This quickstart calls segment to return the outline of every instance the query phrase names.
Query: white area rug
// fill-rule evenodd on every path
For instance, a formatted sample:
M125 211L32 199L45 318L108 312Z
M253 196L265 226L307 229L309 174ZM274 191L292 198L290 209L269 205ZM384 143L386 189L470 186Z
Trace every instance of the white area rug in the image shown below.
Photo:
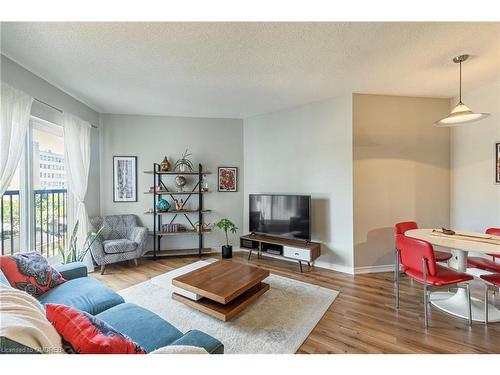
M223 322L171 299L173 289L170 279L193 268L192 264L158 276L150 280L117 292L128 302L134 303L152 311L168 321L177 328L183 332L193 329L201 330L220 340L225 345L225 353L240 354L288 354L295 353L338 295L337 291L275 275L271 275L264 281L270 284L270 290L243 311L240 315L228 322Z

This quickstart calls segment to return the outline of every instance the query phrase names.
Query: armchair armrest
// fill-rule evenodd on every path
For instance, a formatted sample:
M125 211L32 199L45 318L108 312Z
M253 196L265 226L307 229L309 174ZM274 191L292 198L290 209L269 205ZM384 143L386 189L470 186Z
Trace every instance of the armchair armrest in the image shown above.
M90 252L94 261L97 265L101 265L104 264L104 260L105 254L103 245L102 241L100 237L97 237L92 243L90 248Z
M146 237L147 231L148 230L144 227L135 227L129 232L128 237L128 239L135 242L139 245L142 245Z
M224 347L222 343L216 339L209 335L203 332L196 330L191 330L178 339L168 345L179 345L199 347L204 348L208 353L213 354L224 354Z
M79 262L72 262L74 263L70 263L56 266L55 269L67 280L69 280L87 276L87 268L83 263Z

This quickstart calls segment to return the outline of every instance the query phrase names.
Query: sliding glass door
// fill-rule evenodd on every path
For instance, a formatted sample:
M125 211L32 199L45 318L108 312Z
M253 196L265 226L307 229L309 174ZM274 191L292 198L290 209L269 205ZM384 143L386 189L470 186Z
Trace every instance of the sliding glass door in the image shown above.
M1 245L2 255L15 254L20 252L36 250L48 258L57 256L62 248L67 244L67 197L66 171L64 157L63 131L61 126L36 118L32 117L23 152L16 175L2 198L0 209L1 223Z

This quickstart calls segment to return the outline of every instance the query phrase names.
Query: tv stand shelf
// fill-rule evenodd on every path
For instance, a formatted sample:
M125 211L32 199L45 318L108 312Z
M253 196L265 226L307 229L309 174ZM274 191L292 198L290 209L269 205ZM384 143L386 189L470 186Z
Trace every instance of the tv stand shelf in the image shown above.
M306 262L310 268L311 263L321 255L321 248L320 243L303 240L289 239L270 236L257 234L249 234L240 237L240 248L249 250L249 254L248 259L250 259L253 251L256 251L258 258L267 253L279 258L279 257L298 261L300 270L302 273L302 262Z

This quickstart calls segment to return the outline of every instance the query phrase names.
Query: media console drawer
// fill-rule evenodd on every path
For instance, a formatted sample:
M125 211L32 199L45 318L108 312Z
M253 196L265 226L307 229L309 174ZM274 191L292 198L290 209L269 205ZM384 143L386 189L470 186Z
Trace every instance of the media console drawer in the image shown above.
M250 260L253 252L257 253L257 257L259 258L263 255L268 255L274 258L280 258L297 261L301 272L303 272L303 263L307 263L309 269L313 266L312 264L321 254L321 244L317 242L306 241L297 239L282 238L257 234L254 233L240 237L240 244L242 249L249 249L248 260Z
M299 248L286 246L283 246L283 256L289 258L300 260L307 261L307 262L312 261L311 255L311 251L308 249Z

